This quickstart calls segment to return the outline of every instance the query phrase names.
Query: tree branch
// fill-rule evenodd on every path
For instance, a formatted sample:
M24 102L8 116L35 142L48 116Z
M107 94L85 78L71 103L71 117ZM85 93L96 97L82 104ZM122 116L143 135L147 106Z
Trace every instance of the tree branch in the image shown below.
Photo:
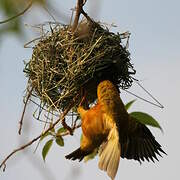
M76 29L78 25L80 15L82 11L84 5L86 1L84 3L84 0L77 0L76 11L76 13L74 21L72 28L72 32L74 32Z
M31 97L31 96L33 90L33 86L28 93L28 95L25 101L25 102L22 114L21 118L19 122L19 131L18 132L20 136L21 134L21 133L23 122L25 112L27 105L28 102L30 97Z
M0 170L3 166L3 171L5 171L6 167L6 163L9 158L16 153L22 150L31 145L39 139L45 134L56 126L59 122L63 120L67 114L69 112L76 102L77 98L79 94L73 99L73 100L71 104L67 107L61 115L59 119L52 124L52 126L51 126L42 133L44 134L41 134L38 136L34 138L34 139L20 147L11 152L2 162L0 165Z

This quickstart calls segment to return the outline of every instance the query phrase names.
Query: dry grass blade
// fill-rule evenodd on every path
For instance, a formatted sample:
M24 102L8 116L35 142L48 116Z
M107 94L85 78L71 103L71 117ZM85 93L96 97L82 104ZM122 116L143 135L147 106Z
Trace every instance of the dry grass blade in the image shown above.
M83 21L79 24L75 33L71 32L71 27L67 25L57 25L53 28L51 27L52 32L45 35L34 47L32 57L26 65L24 71L29 79L29 85L33 87L35 96L39 98L49 109L56 111L64 110L70 103L72 99L82 87L88 92L88 103L93 103L96 99L96 87L99 82L105 79L109 79L120 88L125 89L129 88L133 81L132 75L136 73L130 61L130 54L126 48L122 44L120 34L114 34L100 24L93 21ZM79 103L82 97L79 97Z

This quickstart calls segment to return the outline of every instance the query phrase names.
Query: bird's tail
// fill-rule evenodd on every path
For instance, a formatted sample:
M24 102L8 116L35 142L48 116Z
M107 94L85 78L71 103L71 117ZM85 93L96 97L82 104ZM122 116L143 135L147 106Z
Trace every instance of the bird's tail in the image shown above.
M121 151L121 147L119 143L119 136L118 131L116 126L114 126L110 132L108 136L108 137L107 141L103 144L101 145L99 155L99 164L98 164L100 169L106 171L107 171L108 176L111 177L112 180L114 180L115 177L118 169L120 159Z

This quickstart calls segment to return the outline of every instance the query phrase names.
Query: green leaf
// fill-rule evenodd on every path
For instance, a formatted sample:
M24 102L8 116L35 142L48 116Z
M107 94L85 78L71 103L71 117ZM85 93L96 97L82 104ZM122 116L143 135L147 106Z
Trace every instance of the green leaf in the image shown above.
M60 136L56 138L56 142L59 146L63 147L61 146L64 146L64 139Z
M133 100L129 102L125 105L125 109L128 110L136 100L135 98L134 100Z
M66 132L68 130L63 127L62 127L58 129L57 134L57 135L61 135L59 134Z
M45 162L45 159L52 145L53 141L53 139L52 139L48 141L47 141L43 148L42 153L43 159Z
M156 121L153 117L146 113L140 112L134 112L130 113L130 116L134 118L139 122L143 124L158 128L162 131L163 131L161 127L157 121L157 119Z

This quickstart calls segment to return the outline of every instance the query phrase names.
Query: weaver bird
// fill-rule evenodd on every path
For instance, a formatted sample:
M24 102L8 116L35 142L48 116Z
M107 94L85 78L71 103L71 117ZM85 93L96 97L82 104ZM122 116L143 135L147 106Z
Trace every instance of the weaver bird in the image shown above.
M79 148L70 154L65 158L74 160L78 159L80 161L86 156L91 153L97 148L99 149L99 168L107 172L108 176L113 180L115 178L119 165L120 157L124 158L137 160L140 162L146 159L147 161L152 160L154 163L154 157L157 161L156 153L161 156L160 152L165 154L165 152L161 149L161 145L157 142L152 134L148 128L129 115L119 95L118 89L108 80L100 82L97 88L97 95L98 99L97 104L93 107L87 110L84 109L81 104L78 108L78 112L82 120L82 140Z

